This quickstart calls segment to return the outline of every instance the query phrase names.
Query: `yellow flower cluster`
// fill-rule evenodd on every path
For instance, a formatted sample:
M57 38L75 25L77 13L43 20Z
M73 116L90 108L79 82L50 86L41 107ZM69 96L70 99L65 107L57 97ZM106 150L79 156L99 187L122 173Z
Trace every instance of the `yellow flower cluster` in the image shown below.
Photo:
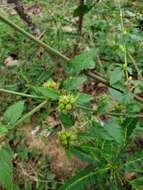
M60 85L52 80L49 80L43 84L43 87L46 88L57 90L58 90L59 86Z
M126 107L122 104L118 103L115 103L113 106L114 110L119 112L123 112L126 111Z
M75 144L76 136L74 132L72 131L64 131L60 132L60 133L59 137L61 142L63 146L68 147L74 144Z
M60 97L59 102L59 107L58 105L59 111L60 111L64 113L66 113L70 111L74 108L74 106L76 99L73 95L64 95Z
M98 101L103 104L107 103L108 101L108 95L107 94L103 94L98 97Z

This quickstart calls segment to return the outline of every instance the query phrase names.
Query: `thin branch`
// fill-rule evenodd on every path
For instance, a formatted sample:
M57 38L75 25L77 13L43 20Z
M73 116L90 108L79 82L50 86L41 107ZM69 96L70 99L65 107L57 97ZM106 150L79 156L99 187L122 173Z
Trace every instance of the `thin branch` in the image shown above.
M34 35L38 36L40 35L40 31L38 27L37 27L35 23L33 23L32 18L25 12L24 7L21 0L7 0L7 3L12 4L14 4L14 8L22 20L27 23L27 24L31 29Z
M45 99L43 97L39 96L32 95L18 92L5 89L0 89L0 92L5 93L7 93L20 96L34 99L42 99L40 100Z
M115 87L111 86L107 79L108 78L102 77L96 74L98 72L94 73L90 71L85 71L85 74L90 77L96 80L99 80L100 81L107 86L122 93L123 93L123 91Z
M131 93L135 99L143 103L143 98L135 94Z
M40 45L42 47L50 54L58 57L64 60L65 61L69 61L70 59L59 52L51 47L47 45L47 44L36 38L34 36L27 32L23 29L19 27L19 26L12 22L0 13L0 19L4 22L6 23L14 29L25 35L25 36L33 41L34 41Z
M143 81L143 77L139 69L137 64L136 63L134 59L130 53L128 53L128 55L133 64L135 69L136 69L138 76L141 81Z
M85 71L85 74L92 78L100 81L105 84L107 84L107 80L96 74L90 71Z
M126 117L139 118L143 118L143 114L132 113L128 113L116 112L105 112L104 115L108 115L118 117L123 116L121 117ZM91 112L95 114L97 113L97 110L95 110L91 108L85 107L87 106L79 105L78 103L77 108L80 108Z
M111 85L110 84L106 78L102 78L102 77L90 71L86 71L85 74L90 77L96 80L99 80L100 81L109 87L113 89L118 91L119 92L123 93L123 91L115 87L114 87ZM136 100L143 103L143 98L131 92L130 92Z
M139 118L143 118L143 114L133 114L127 113L129 114L124 113L120 113L111 112L107 113L106 114L108 115L118 117L122 116L127 117Z
M28 118L33 115L33 114L37 112L47 104L47 100L46 100L37 106L32 110L26 114L14 124L14 127L17 127L22 123Z

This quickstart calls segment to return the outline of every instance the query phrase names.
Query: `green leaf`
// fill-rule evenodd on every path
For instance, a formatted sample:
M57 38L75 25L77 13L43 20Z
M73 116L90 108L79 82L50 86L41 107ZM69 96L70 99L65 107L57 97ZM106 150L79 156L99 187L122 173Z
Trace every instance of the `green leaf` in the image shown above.
M140 151L135 153L131 155L129 155L128 163L127 161L126 163L122 164L122 168L127 169L131 168L132 171L135 171L137 167L138 164L141 164L142 167L143 161L143 152L141 149ZM137 171L139 172L139 171L141 168Z
M8 131L8 130L1 122L0 124L0 136L7 133Z
M127 118L123 123L122 125L125 131L126 135L124 136L126 136L126 140L128 140L128 139L131 135L136 127L137 127L138 119L139 118Z
M98 139L96 138L103 139L108 141L112 141L113 139L107 132L105 129L106 128L99 123L99 122L94 121L93 120L92 125L89 130L85 135L87 136L88 133L90 139L91 138Z
M91 168L93 169L85 169L80 172L75 176L71 177L65 184L58 189L59 190L85 190L86 188L91 186L92 187L96 182L96 175L102 174L108 171L108 168L99 169L95 169Z
M124 76L124 73L122 69L119 67L115 68L114 69L112 72L110 70L110 77L109 75L110 83L112 85L118 82L122 82L121 81Z
M104 140L109 141L113 141L113 138L109 135L105 129L106 128L99 123L100 122L92 121L90 128L88 129L89 130L84 132L78 133L78 137L80 140L81 141L85 143L86 145L89 141Z
M79 88L87 79L87 77L85 76L81 76L79 77L71 77L64 82L63 85L63 86L65 90L74 90Z
M122 144L124 141L123 131L121 127L120 127L115 119L111 119L109 120L105 123L105 127L104 128L107 132L117 143Z
M72 114L68 113L69 114L60 113L60 117L59 115L61 121L63 124L65 126L69 128L73 126L74 124L74 118Z
M124 104L127 105L132 103L133 101L133 97L131 93L125 91L124 93L114 89L110 88L108 88L109 91L113 98L119 102Z
M132 82L135 86L135 88L134 93L139 94L143 91L143 83L141 81L137 80L133 80Z
M115 99L121 103L123 102L123 97L124 99L123 93L120 92L114 89L110 88L108 88L110 93L113 97Z
M92 154L88 151L89 152L85 152L81 147L73 147L69 150L71 150L72 154L76 155L76 157L82 161L84 161L91 164L97 164L98 160L97 157L96 159L94 155L93 157L93 151Z
M44 96L53 100L58 100L60 95L58 91L46 88L40 87L35 88Z
M140 178L130 181L130 183L133 187L134 189L138 190L142 190L143 188L143 177L140 177Z
M90 103L91 99L92 101L94 97L88 94L82 93L78 93L77 96L78 97L76 101L76 103L81 104L81 105L84 104Z
M0 186L1 186L8 190L13 190L13 173L12 158L12 152L10 148L4 147L0 149Z
M24 101L20 101L12 105L5 111L4 116L5 121L9 123L11 125L13 125L22 115L24 108Z
M68 68L69 66L69 71L73 74L77 74L82 71L88 69L93 69L95 66L95 61L94 63L92 52L87 52L89 53L83 53L74 57L73 59L68 62L69 63Z

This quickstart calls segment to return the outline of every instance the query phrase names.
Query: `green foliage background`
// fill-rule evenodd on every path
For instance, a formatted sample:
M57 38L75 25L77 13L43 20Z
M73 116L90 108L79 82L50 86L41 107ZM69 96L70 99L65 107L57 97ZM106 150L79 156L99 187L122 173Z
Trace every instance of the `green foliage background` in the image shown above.
M14 154L24 165L27 160L37 156L40 159L42 164L38 168L47 184L41 182L33 187L39 189L64 189L69 190L93 188L94 189L113 189L117 190L128 189L143 189L142 168L143 155L142 150L143 133L142 126L143 83L142 70L143 68L142 57L143 18L142 13L143 7L141 1L102 0L98 2L90 1L85 1L84 7L80 7L76 1L24 1L25 5L30 6L38 4L42 7L41 16L31 15L33 20L40 28L44 32L41 40L71 59L68 61L63 60L55 56L49 54L37 43L28 39L23 35L10 27L5 22L0 22L0 91L1 95L0 100L1 104L0 145L0 185L7 189L20 189L21 185L14 173ZM88 164L85 169L78 169L75 175L62 185L55 175L50 173L50 169L42 170L42 165L49 164L48 158L41 154L39 151L23 149L23 144L24 138L18 129L22 127L24 122L29 122L29 119L38 111L39 117L36 122L40 125L47 115L52 115L56 112L56 118L59 122L58 130L47 128L46 129L50 135L63 135L61 142L69 158L73 155ZM31 34L30 30L17 15L10 16L10 11L6 8L0 8L0 14L9 19ZM97 89L99 83L104 83L104 93L93 95L92 91L87 93L88 89L84 90L85 84L94 83L93 91ZM83 23L82 34L77 32L78 22L76 18L82 14L84 15ZM18 63L8 68L5 64L5 59L10 56ZM32 188L32 182L26 179L23 184L22 188L27 190ZM44 87L43 82L50 81L52 85L58 84L58 88ZM19 145L14 147L14 140L18 138ZM60 110L59 106L64 106L65 113ZM70 100L71 94L75 99L75 103ZM66 102L61 102L63 95L65 98ZM41 135L44 140L48 141L47 137ZM133 178L129 177L132 173ZM75 125L78 121L78 127Z

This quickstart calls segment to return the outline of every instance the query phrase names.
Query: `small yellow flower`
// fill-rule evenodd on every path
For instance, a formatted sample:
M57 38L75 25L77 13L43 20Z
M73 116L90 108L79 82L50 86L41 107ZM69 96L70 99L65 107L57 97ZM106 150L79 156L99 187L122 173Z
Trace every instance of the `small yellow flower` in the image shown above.
M66 113L70 111L74 108L74 106L76 99L73 95L64 95L60 97L59 102L59 107L58 105L59 111L60 111L64 113Z
M126 109L125 105L119 103L115 103L113 106L114 110L119 112L123 112L127 110Z
M109 98L107 94L103 94L99 96L98 99L99 103L103 103L103 104L107 103Z
M52 80L49 80L43 84L43 87L46 88L57 90L58 90L59 86L60 85Z
M74 144L76 139L76 136L74 132L72 131L62 131L61 133L60 131L59 137L62 145L66 147L68 147Z

